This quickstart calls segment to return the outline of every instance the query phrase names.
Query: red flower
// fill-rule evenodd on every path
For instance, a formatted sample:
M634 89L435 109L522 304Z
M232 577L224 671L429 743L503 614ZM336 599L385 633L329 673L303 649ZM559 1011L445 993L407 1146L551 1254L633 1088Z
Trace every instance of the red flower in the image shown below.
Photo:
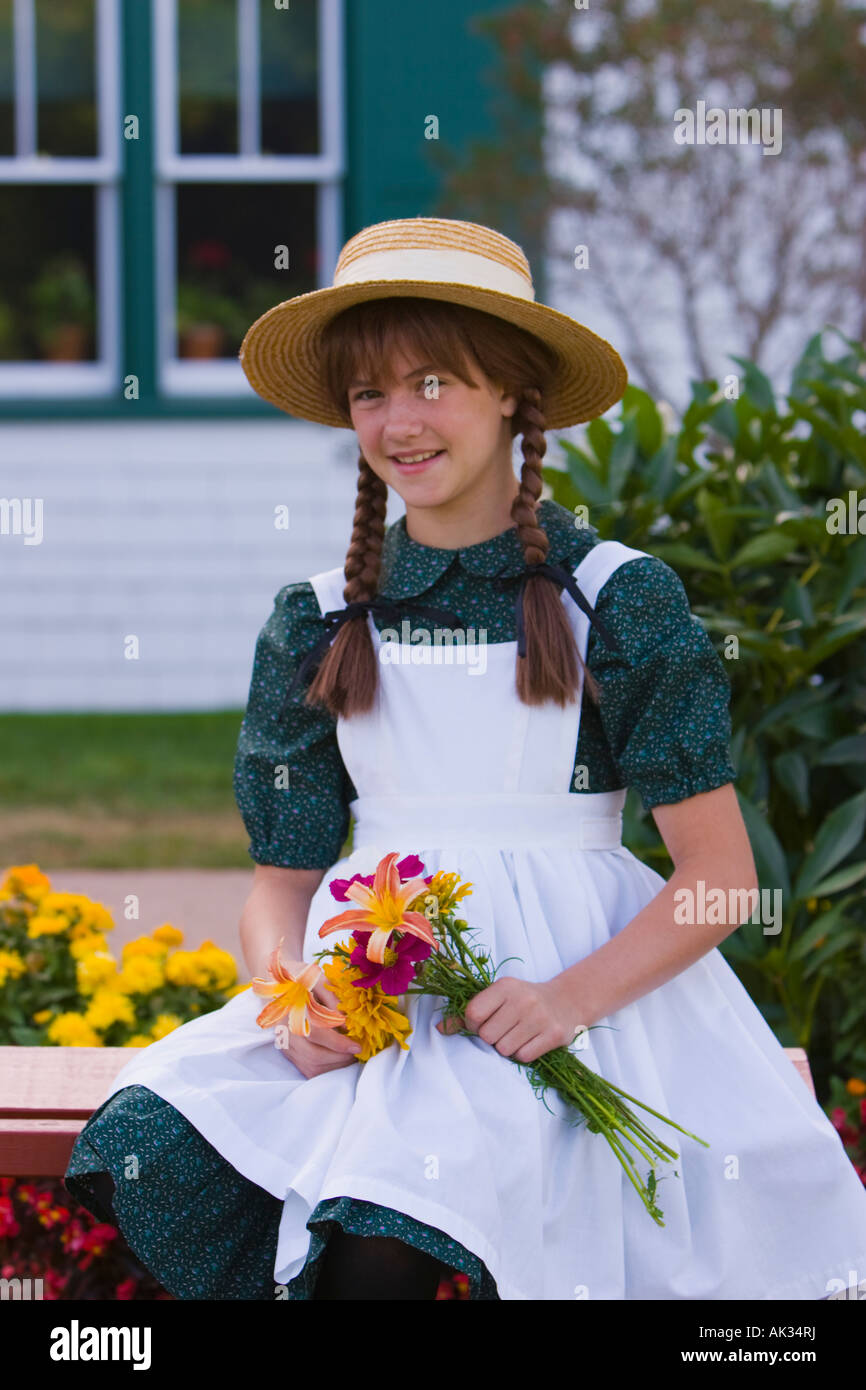
M117 1239L118 1233L116 1228L106 1223L98 1223L89 1231L85 1233L82 1243L83 1247L94 1255L103 1254L110 1243Z
M190 249L189 254L190 263L194 266L205 269L223 269L231 260L231 252L225 243L213 240L204 240L194 244Z
M138 1285L136 1278L130 1277L118 1284L115 1290L115 1296L117 1300L133 1300Z
M386 995L395 996L403 994L415 976L415 963L425 960L431 955L431 948L429 944L409 934L405 934L395 943L393 934L388 938L387 949L395 953L398 959L390 965L381 965L367 958L367 945L373 932L356 930L351 936L359 943L351 952L351 963L362 970L364 978L352 982L355 988L371 988L378 983Z
M3 1196L0 1200L0 1237L14 1237L20 1233L20 1226L15 1217L14 1209L11 1199Z

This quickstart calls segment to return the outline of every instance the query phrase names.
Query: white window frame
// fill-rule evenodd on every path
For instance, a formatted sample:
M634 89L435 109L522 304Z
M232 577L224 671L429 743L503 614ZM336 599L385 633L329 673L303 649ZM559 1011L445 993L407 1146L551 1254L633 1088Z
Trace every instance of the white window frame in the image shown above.
M102 354L95 362L0 362L0 399L55 397L103 397L114 391L121 380L121 315L119 186L121 175L119 42L119 0L95 0L97 157L89 158L38 155L36 145L37 81L35 0L13 0L13 29L16 154L0 158L0 197L3 184L95 185L94 252L97 342Z
M343 131L344 97L344 63L343 0L319 0L318 35L320 62L320 154L312 156L261 155L255 148L260 85L258 0L237 0L238 52L239 153L235 155L183 155L179 153L178 106L177 0L153 0L153 106L156 124L156 137L154 269L158 388L163 396L210 396L248 398L252 390L238 359L206 361L176 357L175 310L177 288L176 241L176 186L178 182L254 183L279 181L317 183L318 288L330 286L341 243L345 162Z

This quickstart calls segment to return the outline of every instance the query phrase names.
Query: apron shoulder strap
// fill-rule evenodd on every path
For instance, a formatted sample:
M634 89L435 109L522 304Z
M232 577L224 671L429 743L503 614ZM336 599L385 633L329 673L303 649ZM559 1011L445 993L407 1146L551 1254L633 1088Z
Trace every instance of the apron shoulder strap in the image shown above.
M574 571L575 579L591 607L595 608L597 597L607 580L621 565L631 560L648 557L648 553L615 540L603 540L596 543L579 563Z

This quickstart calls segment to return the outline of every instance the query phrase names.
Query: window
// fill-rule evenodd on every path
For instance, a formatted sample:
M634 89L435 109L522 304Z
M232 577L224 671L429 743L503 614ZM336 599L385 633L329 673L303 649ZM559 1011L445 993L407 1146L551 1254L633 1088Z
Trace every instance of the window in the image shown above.
M157 123L156 247L157 321L161 390L170 395L249 394L250 388L236 357L246 328L273 304L320 287L336 261L340 248L342 153L342 40L340 0L158 0L154 7L155 115Z
M119 375L118 212L120 153L118 37L118 0L0 0L0 367L0 396L106 395Z
M140 391L153 397L226 396L248 401L252 392L237 357L245 329L272 305L328 284L342 243L343 111L343 0L134 0L134 9L116 0L0 0L0 398L118 396L127 371L143 372ZM140 87L132 101L122 88L125 64ZM156 373L143 368L156 340ZM144 134L130 139L135 120Z

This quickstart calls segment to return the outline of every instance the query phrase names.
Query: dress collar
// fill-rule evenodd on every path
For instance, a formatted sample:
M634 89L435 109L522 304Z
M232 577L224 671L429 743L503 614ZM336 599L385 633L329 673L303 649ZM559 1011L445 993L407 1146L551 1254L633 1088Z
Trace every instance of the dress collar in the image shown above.
M414 597L427 591L456 560L465 571L479 576L508 578L520 575L527 566L514 524L492 538L455 550L427 546L412 539L406 532L406 519L404 514L385 531L378 593L391 598L398 599ZM542 499L538 505L539 520L549 539L548 563L564 565L573 569L598 537L594 527L575 528L573 513L551 499Z

